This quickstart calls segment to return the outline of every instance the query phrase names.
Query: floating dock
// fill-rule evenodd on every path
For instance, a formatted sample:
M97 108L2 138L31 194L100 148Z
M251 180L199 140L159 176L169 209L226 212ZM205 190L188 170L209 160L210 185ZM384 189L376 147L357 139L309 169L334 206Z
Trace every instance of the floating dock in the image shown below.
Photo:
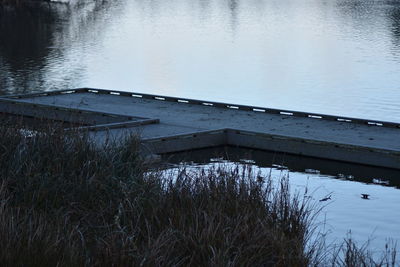
M116 136L130 132L140 135L143 150L154 154L167 153L225 145L272 151L388 168L400 169L400 123L366 120L362 119L266 108L155 95L88 88L76 89L0 97L0 112L10 114L26 116L42 117L67 121L85 118L84 127L94 131L95 138L104 138L110 135Z

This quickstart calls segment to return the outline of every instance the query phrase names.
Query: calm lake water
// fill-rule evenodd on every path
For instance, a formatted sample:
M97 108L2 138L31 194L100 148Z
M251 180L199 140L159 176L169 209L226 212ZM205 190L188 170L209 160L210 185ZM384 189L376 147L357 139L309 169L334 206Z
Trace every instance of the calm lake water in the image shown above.
M394 121L400 122L400 2L390 0L161 0L115 0L111 1L93 1L73 2L69 5L59 3L15 10L3 9L0 14L0 93L16 93L78 87L94 87L195 98L261 106Z
M166 95L304 111L400 122L400 1L385 0L115 0L74 2L70 5L60 3L48 5L0 9L0 94L6 94L81 87L92 87ZM316 192L313 197L317 200L332 193L332 197L326 208L326 226L331 228L333 238L340 241L350 229L359 241L373 237L380 249L388 236L399 240L400 204L399 175L382 170L366 171L346 165L340 167L319 163L314 166L291 167L288 171L294 188L303 188L307 185ZM256 161L261 170L279 176L282 172L279 168ZM389 186L373 184L373 179L390 180ZM360 199L361 192L371 194L371 200ZM306 173L307 168L320 170L321 173ZM358 179L345 179L353 176Z

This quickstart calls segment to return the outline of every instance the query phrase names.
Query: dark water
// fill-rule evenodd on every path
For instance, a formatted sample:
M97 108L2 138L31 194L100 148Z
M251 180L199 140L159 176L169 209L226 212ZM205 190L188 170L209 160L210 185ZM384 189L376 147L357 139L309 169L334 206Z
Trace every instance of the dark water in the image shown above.
M57 3L15 8L0 8L0 93L4 94L87 86L204 99L262 106L394 121L400 122L400 2L390 0L192 0L117 0L113 1L73 1L70 5Z

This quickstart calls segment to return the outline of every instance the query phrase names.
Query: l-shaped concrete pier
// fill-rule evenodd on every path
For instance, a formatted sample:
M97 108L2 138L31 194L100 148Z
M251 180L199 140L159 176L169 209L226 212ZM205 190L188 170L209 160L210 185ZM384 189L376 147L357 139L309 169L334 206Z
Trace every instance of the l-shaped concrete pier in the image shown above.
M223 145L229 145L287 153L389 168L400 169L400 123L380 121L372 121L355 118L333 116L329 115L248 106L155 95L88 88L46 92L22 95L4 96L0 98L0 112L21 115L38 114L34 116L60 116L60 119L68 117L64 113L69 111L90 116L118 116L122 118L108 124L102 124L98 127L92 126L91 130L96 130L95 135L99 138L108 134L117 135L127 131L137 133L142 141L143 149L151 153L167 153ZM129 120L125 124L122 120Z

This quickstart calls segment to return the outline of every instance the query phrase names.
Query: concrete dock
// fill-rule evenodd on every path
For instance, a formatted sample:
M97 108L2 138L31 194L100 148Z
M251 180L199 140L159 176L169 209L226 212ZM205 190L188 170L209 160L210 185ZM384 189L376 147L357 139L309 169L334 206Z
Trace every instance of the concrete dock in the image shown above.
M0 97L0 112L19 114L19 110L25 110L19 115L27 115L30 111L47 109L57 113L59 109L64 112L69 110L80 113L100 114L123 117L107 127L104 123L98 128L91 126L99 138L103 135L110 134L117 135L127 131L136 133L140 136L144 149L151 153L167 153L223 145L228 145L294 154L375 166L400 169L400 123L380 121L372 121L355 118L342 117L320 114L230 104L154 95L87 88L68 90L21 95ZM130 123L122 123L127 117ZM46 111L41 114L51 114Z

